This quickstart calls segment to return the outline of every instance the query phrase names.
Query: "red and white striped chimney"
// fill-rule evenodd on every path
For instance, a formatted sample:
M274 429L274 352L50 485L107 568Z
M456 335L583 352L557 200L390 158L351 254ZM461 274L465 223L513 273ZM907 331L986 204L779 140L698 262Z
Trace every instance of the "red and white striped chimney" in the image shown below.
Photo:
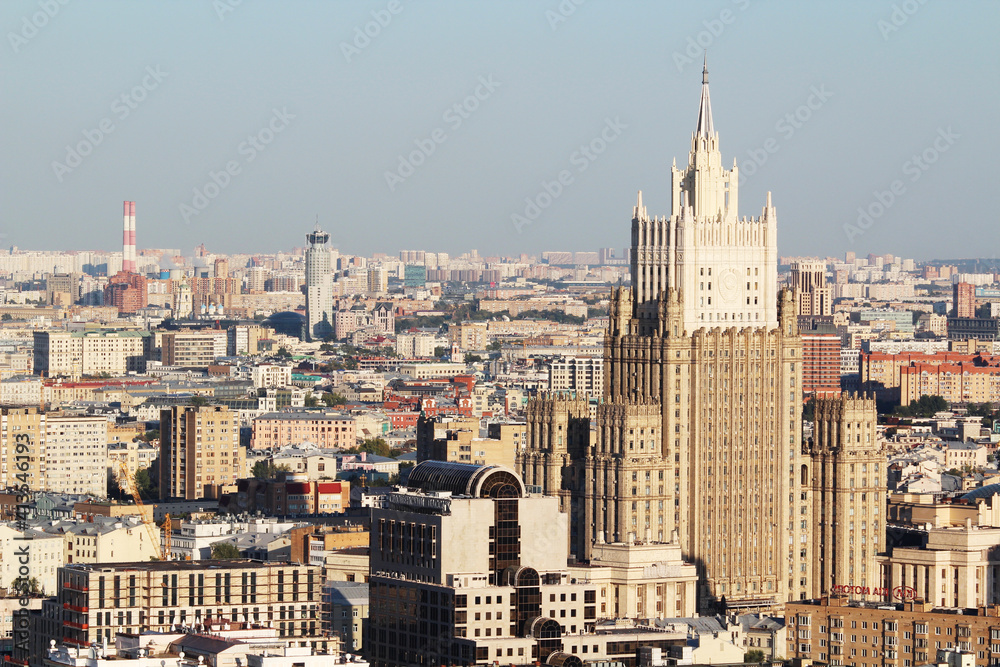
M123 208L123 260L122 271L129 273L136 273L135 229L135 202L125 200Z

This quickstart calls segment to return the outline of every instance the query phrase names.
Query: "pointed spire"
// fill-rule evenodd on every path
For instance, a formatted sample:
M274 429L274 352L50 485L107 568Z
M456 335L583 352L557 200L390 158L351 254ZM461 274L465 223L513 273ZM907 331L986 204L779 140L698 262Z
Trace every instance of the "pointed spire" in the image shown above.
M642 191L638 190L637 203L634 209L634 219L639 220L646 220L647 218L646 208L644 207L642 199Z
M708 81L707 58L707 52L706 52L703 70L703 84L700 103L698 120L695 134L699 137L709 138L714 134L714 130L709 93Z

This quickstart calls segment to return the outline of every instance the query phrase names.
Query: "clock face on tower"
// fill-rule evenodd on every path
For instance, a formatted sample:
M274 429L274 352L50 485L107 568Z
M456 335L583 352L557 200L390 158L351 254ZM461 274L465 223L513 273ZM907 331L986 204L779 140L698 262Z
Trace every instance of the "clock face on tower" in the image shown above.
M725 302L733 302L738 298L739 284L739 278L736 271L732 269L727 269L722 272L719 281L719 290L721 299Z

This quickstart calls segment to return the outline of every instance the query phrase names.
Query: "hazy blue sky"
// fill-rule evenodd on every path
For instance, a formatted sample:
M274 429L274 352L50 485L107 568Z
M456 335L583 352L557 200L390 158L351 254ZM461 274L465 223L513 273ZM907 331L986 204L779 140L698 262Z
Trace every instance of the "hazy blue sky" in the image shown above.
M625 247L637 188L652 215L669 215L669 166L686 164L701 82L701 48L707 45L714 116L725 164L738 159L747 177L741 191L740 214L759 215L767 190L774 192L781 254L895 253L922 258L996 255L997 239L1000 78L1000 3L933 0L632 2L603 0L471 1L282 1L5 0L0 4L1 48L0 232L20 248L107 249L119 248L121 201L137 201L138 246L190 249L200 242L219 252L269 252L301 245L317 214L342 252L366 254L410 248L488 254ZM399 160L430 140L435 148L411 173ZM547 205L530 224L514 225L511 216L531 214L526 197ZM859 207L878 214L858 225ZM578 152L589 144L601 154Z

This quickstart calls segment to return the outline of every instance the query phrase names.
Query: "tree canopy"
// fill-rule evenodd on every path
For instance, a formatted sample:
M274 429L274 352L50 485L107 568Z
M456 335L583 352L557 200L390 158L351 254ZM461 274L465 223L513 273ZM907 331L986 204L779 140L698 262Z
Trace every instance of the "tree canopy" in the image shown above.
M276 466L271 460L262 460L254 464L251 471L253 476L260 479L273 479L277 477L279 472L290 472L290 467L285 464L280 464Z
M938 412L948 410L949 406L948 402L941 396L922 395L918 400L913 402L906 406L899 406L896 410L896 414L903 416L928 418L933 416Z
M235 544L228 542L218 542L211 545L211 558L218 560L228 560L239 559L241 556L239 549Z

